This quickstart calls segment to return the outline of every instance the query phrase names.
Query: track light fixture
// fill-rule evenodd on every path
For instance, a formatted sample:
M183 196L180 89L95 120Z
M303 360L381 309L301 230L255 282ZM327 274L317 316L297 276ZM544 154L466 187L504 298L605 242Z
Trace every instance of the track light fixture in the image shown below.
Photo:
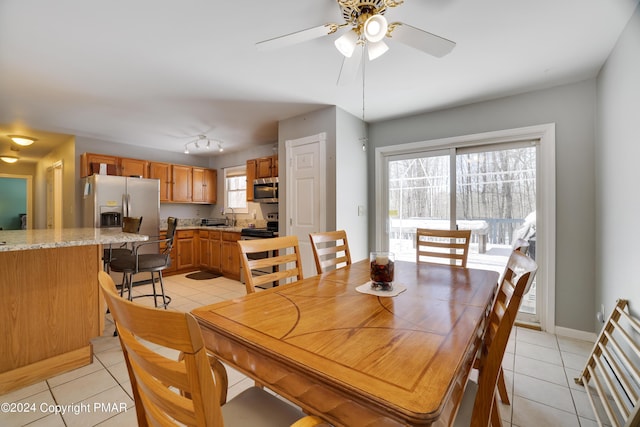
M206 150L211 150L211 139L204 135L198 135L196 139L185 144L184 149L184 154L190 154L189 145L193 144L196 150L200 150L202 147ZM218 150L219 152L223 152L222 141L214 140L212 141L217 144ZM204 142L206 139L206 145Z

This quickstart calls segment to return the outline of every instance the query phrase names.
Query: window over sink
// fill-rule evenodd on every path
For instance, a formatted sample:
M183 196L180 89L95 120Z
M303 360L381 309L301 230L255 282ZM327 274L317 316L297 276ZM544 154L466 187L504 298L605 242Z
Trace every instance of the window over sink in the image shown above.
M224 168L225 195L224 204L225 211L233 209L234 213L248 213L248 207L246 197L247 182L246 171L246 165Z

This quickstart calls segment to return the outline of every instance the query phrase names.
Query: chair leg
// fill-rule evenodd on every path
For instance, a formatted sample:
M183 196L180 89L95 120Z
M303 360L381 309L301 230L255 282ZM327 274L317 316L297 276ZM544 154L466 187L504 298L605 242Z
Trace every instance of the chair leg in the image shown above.
M155 285L155 281L154 272L152 271L149 273L151 274L151 278L153 293L154 305L157 309L158 306L157 301L157 294Z
M503 369L501 367L500 369L497 385L499 395L502 402L507 405L510 405L510 403L504 377Z
M170 298L166 297L164 287L162 270L158 272L161 291L163 301L163 305L166 310L168 305L171 300Z
M158 271L158 276L160 287L160 295L156 292L154 272L151 272L151 277L153 293L154 302L155 308L159 307L157 300L158 297L161 296L163 301L160 305L167 309L168 304L170 303L171 299L170 297L166 296L164 288L162 271Z
M500 414L499 407L497 403L497 398L498 397L494 396L493 401L491 413L491 423L492 427L502 427L502 424Z

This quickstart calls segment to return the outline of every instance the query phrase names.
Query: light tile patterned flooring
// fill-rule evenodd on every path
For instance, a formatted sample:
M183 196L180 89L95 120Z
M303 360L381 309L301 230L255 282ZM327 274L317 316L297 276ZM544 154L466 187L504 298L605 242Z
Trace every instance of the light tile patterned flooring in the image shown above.
M582 368L592 347L590 343L517 327L513 331L503 363L511 405L501 405L500 410L504 426L520 427L597 426L585 393L573 380ZM95 358L92 364L1 396L0 403L17 403L13 409L23 408L21 413L0 411L0 427L26 426L57 426L135 426L136 418L129 380L118 339L112 336L113 325L108 314L105 334L93 341ZM187 312L197 307L244 295L244 285L239 282L223 278L204 280L191 280L182 275L165 277L166 292L173 297L170 307ZM254 382L228 367L229 381L229 400ZM149 293L150 284L134 288L134 293ZM135 301L152 304L152 298L140 298ZM55 413L56 408L65 409L67 413Z

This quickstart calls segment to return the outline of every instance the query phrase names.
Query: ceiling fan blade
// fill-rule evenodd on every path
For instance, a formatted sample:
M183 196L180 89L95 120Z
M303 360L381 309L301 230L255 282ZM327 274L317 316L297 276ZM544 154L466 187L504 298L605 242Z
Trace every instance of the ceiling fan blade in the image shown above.
M277 49L291 45L296 44L317 38L326 35L330 34L336 31L336 24L325 24L323 25L303 30L289 34L266 40L256 43L256 47L261 51Z
M392 29L389 33L390 38L436 57L442 57L451 52L457 43L425 31L407 24L397 22L389 25Z
M363 50L360 48L356 48L353 53L351 57L345 57L343 61L337 83L340 86L348 85L354 81L359 70L362 62L363 54Z

